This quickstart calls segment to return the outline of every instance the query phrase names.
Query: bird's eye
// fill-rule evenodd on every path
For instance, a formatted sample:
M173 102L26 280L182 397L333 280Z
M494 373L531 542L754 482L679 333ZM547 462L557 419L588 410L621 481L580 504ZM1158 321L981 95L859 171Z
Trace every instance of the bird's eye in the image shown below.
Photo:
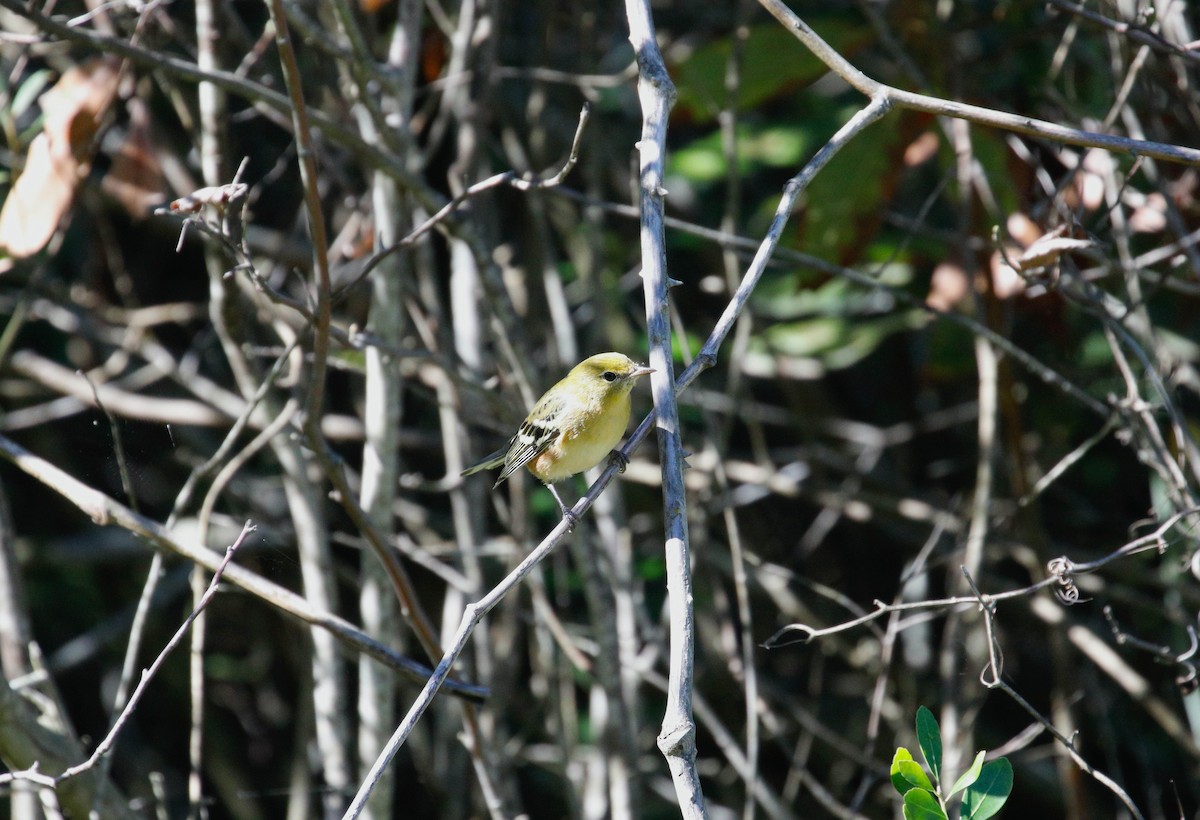
M613 371L606 371L602 374L602 378L606 381L610 383L615 381L617 377Z

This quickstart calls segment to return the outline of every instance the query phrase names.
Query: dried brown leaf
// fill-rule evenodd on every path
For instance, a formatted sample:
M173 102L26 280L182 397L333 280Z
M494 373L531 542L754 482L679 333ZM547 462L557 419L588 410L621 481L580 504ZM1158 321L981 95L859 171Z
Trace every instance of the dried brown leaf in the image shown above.
M0 247L13 257L28 257L45 246L70 208L76 189L89 171L97 134L115 97L119 74L116 60L100 57L81 64L67 71L52 88L42 95L40 103L45 115L42 133L33 139L27 154L23 171L14 184L0 212Z
M1051 233L1040 239L1027 248L1016 260L1019 270L1026 271L1055 264L1063 254L1096 246L1095 241L1084 239L1078 239L1057 235Z

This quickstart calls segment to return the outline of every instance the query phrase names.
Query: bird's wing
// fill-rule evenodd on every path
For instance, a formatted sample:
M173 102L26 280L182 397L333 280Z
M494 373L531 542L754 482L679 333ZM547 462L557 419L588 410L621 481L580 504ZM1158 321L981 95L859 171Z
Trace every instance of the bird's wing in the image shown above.
M559 397L547 394L537 404L520 426L517 433L510 442L504 460L504 466L496 482L497 486L540 454L558 438L562 431L561 427L562 401Z

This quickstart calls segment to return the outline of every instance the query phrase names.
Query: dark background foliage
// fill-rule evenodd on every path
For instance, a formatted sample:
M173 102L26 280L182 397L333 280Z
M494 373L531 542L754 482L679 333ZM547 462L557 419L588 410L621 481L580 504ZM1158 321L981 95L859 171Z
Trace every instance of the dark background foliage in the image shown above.
M1148 817L1194 816L1200 801L1200 704L1191 686L1197 612L1196 419L1200 327L1195 168L1061 145L899 109L856 137L813 182L718 363L681 399L695 577L698 764L712 816L899 816L886 768L896 745L913 747L913 713L923 703L938 715L961 772L976 749L1001 750L1014 764L1016 785L1005 816L1102 817L1127 811L1114 791L1081 769L1035 717L1041 714ZM420 14L411 60L387 66L401 10L391 2L360 3L339 23L338 3L289 6L306 103L410 173L391 210L378 207L380 157L316 124L318 187L332 245L335 327L364 327L386 308L404 325L388 359L400 378L398 462L391 521L420 602L446 638L468 602L492 586L556 521L554 500L528 479L496 491L455 480L464 462L497 447L536 397L580 357L609 349L645 357L636 200L637 79L623 10L615 4L432 2ZM260 381L293 338L309 350L311 321L271 295L313 304L313 262L290 119L254 95L285 86L264 5L216 1L215 63L251 84L206 121L193 78L134 59L102 114L90 168L48 249L0 275L0 433L96 489L165 522L191 472L216 451L247 397L231 349ZM653 448L648 445L540 573L486 620L456 675L491 687L479 721L504 812L535 817L676 816L673 790L656 744L666 669L661 507ZM676 366L688 363L726 305L790 177L864 102L755 4L665 3L653 12L678 95L670 126L666 187ZM802 3L795 11L863 72L895 86L1078 127L1188 146L1199 132L1193 8L1182 2L1113 30L1125 7L1103 2L1084 15L1064 3ZM229 588L208 608L204 652L203 808L214 818L339 813L378 749L354 752L364 671L347 652L332 671L350 780L338 784L315 725L311 633L258 598ZM0 478L12 521L3 543L19 570L4 595L25 615L70 726L89 750L106 732L151 548L126 532L98 527L55 491L3 461ZM168 659L112 754L111 782L143 813L187 814L189 683L186 649ZM222 548L247 518L259 527L236 561L281 586L307 593L281 456L265 448L237 473L216 500L210 544ZM50 104L33 92L103 51L24 19L4 4L2 182L10 187ZM485 802L461 741L462 710L443 698L393 764L394 817L484 816ZM981 683L990 651L978 605L946 605L902 611L804 643L762 646L781 626L842 624L877 605L968 595L963 564L983 594L1024 588L1047 578L1050 559L1098 560L1179 515L1159 544L1075 577L1080 601L1066 606L1061 585L1002 600L994 616L1003 679L1029 708ZM248 270L197 229L176 249L182 217L151 211L204 185L200 131L221 133L225 182L246 157ZM565 160L584 99L593 106L576 167L562 186L534 192L497 187L466 200L439 228L358 280L384 222L403 235L462 187L502 171L552 173ZM306 473L319 492L328 578L340 616L361 623L360 588L378 561L310 458ZM198 52L192 3L113 7L75 26L191 63ZM334 339L323 405L330 442L358 489L363 460L364 350ZM178 398L222 409L219 423L201 425L116 410L115 421L47 376L55 365L138 398ZM137 663L146 666L190 611L189 564L168 555ZM1006 264L1052 231L1086 242L1017 274ZM306 390L308 361L299 356L270 390L275 409ZM409 624L394 614L374 636L426 662ZM385 696L384 737L419 689L404 678ZM397 116L390 84L412 81L411 116ZM400 303L379 307L376 279L399 282ZM229 329L217 329L208 301L224 287ZM179 512L192 536L206 484ZM367 98L394 133L370 134ZM1123 630L1161 653L1117 640L1104 609ZM137 151L145 174L120 170L120 156ZM1081 445L1080 457L1043 487L1040 481ZM136 205L113 194L122 180L142 194ZM82 4L57 3L57 18L84 13ZM122 486L118 433L131 487Z

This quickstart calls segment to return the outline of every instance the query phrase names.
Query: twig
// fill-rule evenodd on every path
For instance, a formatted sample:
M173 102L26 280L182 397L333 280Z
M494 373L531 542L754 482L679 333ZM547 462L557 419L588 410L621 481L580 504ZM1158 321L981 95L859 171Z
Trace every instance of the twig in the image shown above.
M200 545L177 540L171 532L157 522L138 514L106 495L80 482L54 465L29 452L4 436L0 436L0 455L22 471L45 484L103 526L119 526L144 538L154 546L170 551L214 571L220 563L220 555ZM229 581L293 618L324 629L348 646L365 653L412 679L424 682L428 680L428 668L396 652L334 614L313 609L304 598L263 578L255 573L233 563L224 570L224 577ZM454 694L478 701L487 696L486 688L459 682L449 682L448 686Z
M1052 559L1047 566L1050 577L1024 587L987 595L989 601L997 601L1028 596L1040 590L1056 585L1074 589L1073 575L1094 572L1115 559L1150 549L1166 549L1165 533L1185 518L1200 514L1200 507L1177 513L1168 518L1151 533L1133 540L1104 557L1091 562L1077 563L1065 556ZM803 624L790 624L780 629L763 643L764 648L776 648L797 643L807 643L817 638L852 629L875 620L889 613L913 610L947 609L977 602L978 596L970 595L895 604L887 604L876 599L875 610L845 622L825 628L816 628ZM796 632L801 636L784 641L783 637ZM1076 598L1068 596L1063 603L1073 603Z
M1079 4L1063 0L1048 0L1051 4L1064 11L1090 21L1119 34L1126 36L1133 41L1161 52L1180 57L1192 62L1200 62L1200 52L1180 46L1167 40L1160 35L1140 25L1108 18Z
M735 508L728 504L723 512L730 553L739 631L745 715L745 744L746 770L753 779L759 768L759 696L758 673L754 663L753 618L741 532ZM726 166L725 205L720 226L725 233L734 233L741 210L742 178L739 162L738 112L747 39L750 31L747 20L753 8L753 0L736 0L734 11L734 31L729 55L725 65L725 101L718 117ZM725 392L732 397L742 392L739 388L743 381L739 351L749 344L753 328L752 322L743 322L734 340ZM731 488L722 460L735 418L729 415L722 431L718 432L710 414L704 414L718 455L715 461L715 476L725 494ZM736 286L740 265L736 250L727 246L722 253L726 279L730 290ZM741 820L754 820L757 805L754 799L755 779L747 781Z
M998 400L999 359L995 348L985 336L976 336L973 340L977 377L978 411L976 422L977 451L969 520L962 554L963 574L980 574L994 504L995 480L996 432L999 413ZM978 661L978 647L963 639L969 613L954 608L947 613L936 661L942 692L939 720L944 732L957 740L945 749L938 777L953 784L964 764L963 754L974 748L974 729L964 717L967 699L959 670L964 643L968 659ZM950 120L946 129L954 150L956 187L959 200L959 245L965 244L963 238L969 231L967 214L971 212L971 201L983 192L967 124L961 120ZM987 312L980 295L971 294L970 304L981 326L987 326ZM962 590L965 586L950 579L951 589ZM973 271L967 273L969 281Z
M366 333L385 345L366 347L363 393L364 440L358 504L382 535L394 544L397 540L393 508L398 492L400 437L405 380L393 350L402 346L406 330L404 287L412 272L407 260L399 257L371 282L371 304ZM388 139L390 145L411 144L412 103L418 68L415 60L423 5L419 0L403 0L397 4L386 64L373 58L349 2L335 2L334 9L345 42L352 51L339 60L339 70L350 72L354 78L353 88L360 102L352 108L364 137ZM356 767L365 768L394 727L398 708L396 700L398 682L390 671L361 658L358 667ZM367 560L359 568L358 608L364 629L372 634L387 634L396 622L399 604L383 561ZM391 244L414 218L412 201L393 180L379 173L370 178L375 249ZM386 817L392 810L395 794L394 781L385 781L374 795L371 814ZM288 13L298 18L304 15L295 4L288 3ZM375 81L374 87L364 76L368 73ZM382 115L390 111L390 123Z
M327 231L319 187L316 152L309 110L282 0L269 0L268 7L288 98L308 232L312 245L312 283L310 289L316 298L311 325L311 354L308 358L301 424L309 449L315 450L326 445L319 430L326 390L331 318L331 280ZM350 701L341 657L327 635L314 633L312 664L317 745L321 753L321 768L328 790L321 798L327 815L342 806L342 792L351 786L353 764L350 759L350 729L346 706ZM281 441L275 448L285 474L284 487L297 531L297 541L306 596L329 609L337 608L337 588L320 490L306 473L306 458L299 446Z
M701 354L678 378L675 388L677 395L685 390L703 370L715 363L716 353L732 328L767 266L797 199L818 172L854 134L882 116L887 110L887 103L874 101L853 117L785 187L775 218L740 286L703 347ZM459 629L428 682L380 754L344 817L356 818L370 794L382 768L388 765L428 707L463 649L470 634L483 616L536 565L552 552L566 532L568 522L564 518L546 537L507 577L476 603L467 606ZM613 459L571 511L575 519L580 518L615 477L619 469L618 460ZM657 413L653 411L645 417L620 450L626 461L645 439L654 423Z
M590 103L585 103L581 110L579 120L568 158L557 172L547 177L539 179L527 174L523 176L512 170L498 174L473 184L454 197L399 241L379 251L367 260L362 269L352 281L341 288L341 292L347 291L372 272L379 263L396 252L413 245L422 237L460 208L466 201L483 192L505 184L522 191L543 190L559 186L578 162L579 152L583 134L591 113Z
M113 710L123 709L117 720L110 729L110 737L128 712L130 703L127 699L136 661L145 629L145 615L161 574L162 560L160 553L155 553L139 601L139 614L143 616L135 619L123 661L114 702ZM131 509L138 513L139 507L128 467L128 463L119 426L115 417L102 401L96 383L81 369L78 374L87 381L92 391L94 401L106 417L110 429L122 487ZM108 783L111 759L105 758L97 784L97 799Z
M957 118L1029 136L1080 146L1100 148L1122 153L1147 156L1172 162L1195 166L1200 165L1200 149L1126 138L1067 127L1055 123L897 89L874 80L857 69L821 38L780 0L759 0L760 4L830 69L856 89L872 99L883 98L897 107Z
M443 657L378 757L360 786L358 792L343 816L344 820L358 817L370 796L383 771L404 743L420 718L432 703L439 689L448 676L451 668L464 649L471 634L485 615L500 602L507 593L518 584L547 556L554 550L569 531L570 520L564 517L536 548L504 579L478 601L466 606L457 632L445 649ZM592 490L576 505L572 512L578 512L581 505L585 511L599 492L594 485Z
M1192 507L1173 514L1151 532L1130 542L1099 559L1089 562L1077 563L1064 556L1053 559L1047 565L1052 573L1061 578L1066 578L1076 574L1092 573L1116 559L1151 549L1163 552L1168 547L1165 537L1166 533L1183 519L1200 515L1200 507Z
M20 350L13 354L11 365L13 369L59 394L72 396L87 404L105 408L105 412L129 418L183 425L214 426L226 424L230 420L223 413L203 403L186 399L160 398L131 393L109 384L92 385L89 380L80 378L79 373L27 350Z
M331 307L330 276L326 227L318 185L315 149L312 142L309 112L302 89L299 68L290 37L287 20L281 0L270 0L268 5L276 32L276 38L289 100L306 213L313 250L316 302L313 319L313 336L310 381L305 407L305 426L314 436L323 403L330 331Z
M757 771L749 767L749 761L739 746L733 734L721 721L718 711L698 693L695 699L696 718L711 736L731 767L745 782L749 798L753 804L761 804L766 814L775 820L792 820L796 817L788 803L768 785ZM650 668L645 674L647 683L670 696L671 686L669 680ZM854 815L857 820L866 820L860 816Z
M917 611L967 606L976 603L975 596L951 596L951 597L893 604L886 604L879 599L874 602L876 609L862 616L825 628L816 628L803 624L790 624L778 630L762 644L765 649L779 648L799 643L804 645L812 640L852 629L894 612ZM989 595L994 600L1024 596L1053 585L1058 582L1053 578L1048 578L1034 584L1017 589ZM796 632L801 633L799 637L783 640L785 636Z
M964 575L984 616L985 633L987 638L989 659L980 676L981 683L989 689L998 689L1010 697L1061 744L1078 767L1109 789L1125 806L1136 820L1143 820L1143 815L1123 788L1104 773L1094 768L1078 751L1073 740L1062 734L1053 723L1039 712L1001 677L1002 654L995 631L994 622L996 596L981 594L970 575L964 570Z
M163 423L169 425L187 425L203 427L226 427L248 409L246 404L216 407L204 402L187 399L163 398L137 393L111 382L96 384L100 400L115 416ZM72 370L28 350L21 350L14 354L11 363L13 369L56 393L78 400L80 405L69 410L73 413L95 405L95 398L87 384ZM322 420L323 433L330 439L361 438L361 431L345 423L348 417L328 414ZM270 422L270 414L259 408L252 413L247 423L254 429L261 429ZM2 421L8 423L3 429L21 429L34 423L31 419L11 413ZM140 370L139 374L160 372L162 367L152 364Z
M58 18L50 17L16 0L0 0L0 7L32 22L39 30L76 44L83 45L124 58L135 64L172 74L185 80L196 82L209 82L229 93L281 114L291 116L291 103L288 96L229 71L217 70L206 71L192 62L139 47L122 38L108 36L86 29L67 26ZM333 143L340 145L366 161L369 166L378 168L398 181L414 194L425 208L438 208L445 200L404 166L403 161L378 146L369 144L358 134L322 111L312 111L312 120Z
M1079 401L1095 414L1108 419L1111 413L1110 408L1064 376L1006 338L972 317L955 309L942 310L926 304L920 297L880 281L865 273L789 248L772 247L767 264L797 264L828 275L842 277L865 287L881 290L900 303L912 306L937 319L949 321L964 327L973 334L983 336L1040 380ZM762 244L754 239L732 235L673 217L666 217L665 224L669 227L712 241L722 246L757 251ZM590 206L631 218L638 218L637 210L631 206L602 202L567 188L558 188L558 193Z
M1081 459L1096 445L1105 438L1117 427L1118 415L1113 415L1104 423L1098 431L1061 459L1037 481L1031 489L1023 496L1017 500L1018 506L1026 506L1036 499L1055 481L1060 477L1072 466Z
M169 530L175 521L189 505L198 484L221 469L222 464L230 454L243 431L250 425L252 416L269 391L276 385L283 368L299 341L294 341L278 354L275 362L265 375L256 393L248 398L242 412L228 430L220 445L206 461L193 469L177 494L167 524ZM274 428L276 423L269 423L265 429Z
M149 668L143 670L140 681L109 731L87 760L68 768L60 774L51 778L51 785L56 786L63 781L87 771L97 764L114 746L119 734L129 720L149 685L165 661L184 638L196 619L210 602L217 590L220 581L238 549L255 527L246 522L239 536L226 550L225 554L215 568L213 577L205 593L196 606L161 651ZM16 779L29 779L26 772L0 773L0 784ZM39 783L44 782L45 775L36 778Z
M1119 645L1128 644L1151 654L1160 662L1174 664L1183 668L1176 678L1176 684L1185 695L1196 689L1197 679L1197 668L1194 659L1200 649L1200 637L1192 623L1185 626L1190 645L1182 652L1175 652L1171 647L1150 642L1125 632L1119 625L1111 605L1106 605L1103 609L1103 614L1108 622L1114 638Z

